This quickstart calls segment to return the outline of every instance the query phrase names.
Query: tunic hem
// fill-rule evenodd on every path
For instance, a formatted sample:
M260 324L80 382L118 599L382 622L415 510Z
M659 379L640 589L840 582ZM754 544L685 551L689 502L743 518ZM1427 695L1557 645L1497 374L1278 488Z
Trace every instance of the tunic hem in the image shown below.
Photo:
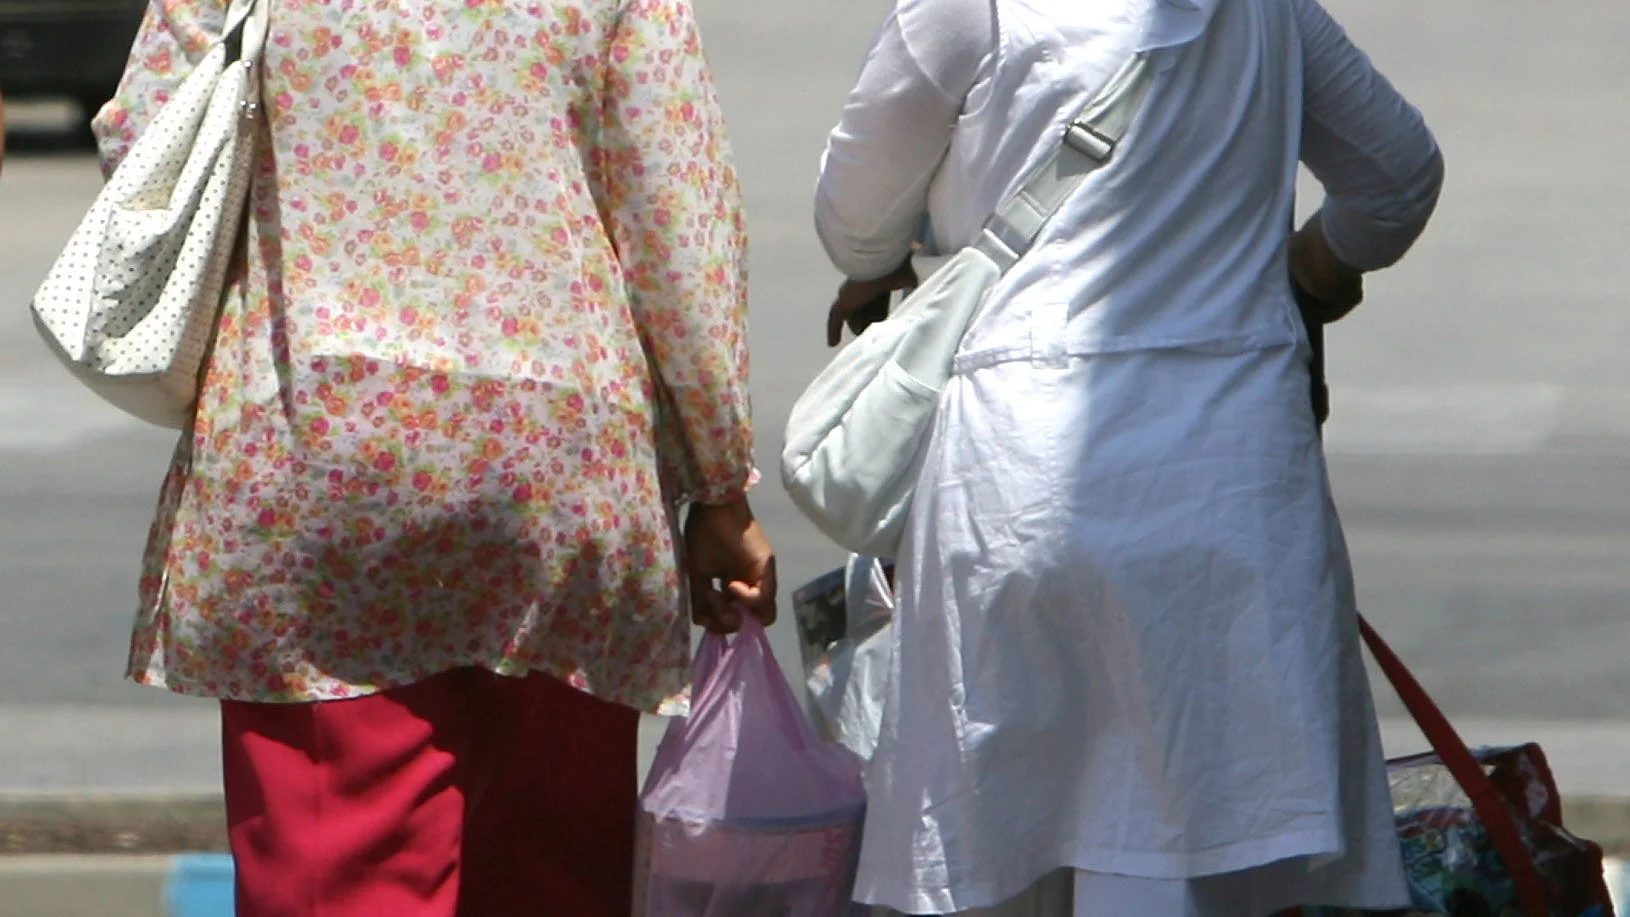
M625 697L610 693L598 693L585 687L580 672L562 673L543 667L507 666L472 660L461 664L429 667L435 669L394 675L375 684L346 686L344 691L292 693L274 695L234 696L229 692L210 690L207 686L187 680L168 677L162 666L146 666L135 662L127 669L126 676L130 681L144 687L159 689L183 696L214 700L269 704L302 704L356 699L411 685L451 670L464 667L481 668L503 677L522 677L534 673L548 675L588 695L645 713L665 717L684 716L689 710L688 688L672 693L655 692L639 697ZM688 686L688 671L682 680Z
M1025 870L1016 876L980 882L972 881L930 888L858 880L853 899L865 904L884 906L909 914L950 914L977 908L994 907L1020 894L1056 868L1070 868L1092 872L1160 880L1185 880L1240 871L1298 857L1319 857L1342 854L1344 846L1336 832L1324 829L1279 834L1270 838L1242 841L1198 852L1178 853L1149 853L1080 846L1057 862Z

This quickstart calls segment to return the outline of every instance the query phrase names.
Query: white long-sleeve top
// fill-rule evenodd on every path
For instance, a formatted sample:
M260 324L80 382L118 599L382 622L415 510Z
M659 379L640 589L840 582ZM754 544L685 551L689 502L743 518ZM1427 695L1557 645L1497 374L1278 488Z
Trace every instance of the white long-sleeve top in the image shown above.
M907 256L925 214L931 216L933 247L947 253L972 241L984 219L1041 157L1068 117L1121 65L1135 36L1126 28L1128 12L1113 2L1078 4L1057 11L1045 0L900 0L882 26L826 151L816 197L816 226L830 258L843 273L858 280L887 274ZM1402 256L1427 223L1443 179L1443 158L1419 115L1372 65L1316 0L1281 0L1292 16L1297 41L1283 48L1231 49L1234 53L1266 56L1258 64L1291 67L1283 129L1257 133L1249 123L1207 117L1213 147L1242 145L1266 158L1282 158L1286 138L1327 191L1322 220L1332 246L1342 261L1366 271L1388 266ZM1159 92L1148 106L1192 127L1200 118L1184 114L1222 105L1234 112L1253 87L1227 79L1185 91ZM1205 207L1205 196L1183 200L1204 176L1196 174L1190 182L1172 188L1132 188L1134 196ZM1036 10L1059 22L1054 35L1024 35L1011 28ZM1004 7L1010 11L1009 31L1002 31ZM1199 140L1179 134L1171 141Z
M1364 908L1400 907L1405 899L1378 736L1357 645L1351 573L1308 399L1307 344L1290 293L1285 253L1299 159L1325 184L1324 229L1339 258L1365 270L1395 262L1419 235L1437 199L1443 163L1421 118L1313 0L1219 0L1197 38L1156 51L1159 74L1112 162L1089 176L1000 283L966 339L941 403L898 562L898 627L878 746L868 776L869 812L856 895L910 913L950 913L1002 902L1057 867L1166 883L1235 875L1237 901L1217 913L1258 914L1311 901ZM815 203L819 234L838 269L861 280L890 272L924 232L943 253L972 242L988 215L1057 141L1067 122L1139 46L1142 17L1158 0L899 0L878 36L827 149ZM1100 917L1123 913L1113 893L1083 905Z

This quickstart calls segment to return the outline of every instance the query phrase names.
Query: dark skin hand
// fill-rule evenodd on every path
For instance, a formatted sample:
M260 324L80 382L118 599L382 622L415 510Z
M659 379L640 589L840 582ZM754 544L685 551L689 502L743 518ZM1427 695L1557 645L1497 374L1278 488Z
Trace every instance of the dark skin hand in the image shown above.
M1331 248L1324 234L1320 218L1316 215L1292 236L1289 243L1289 264L1293 283L1324 308L1314 317L1322 325L1342 319L1363 300L1362 272L1341 262Z
M843 329L846 324L854 335L859 335L872 323L887 317L889 296L896 290L912 291L919 283L909 256L894 271L880 278L862 281L848 279L841 286L829 311L827 323L827 345L834 348L841 342Z
M777 618L776 558L769 540L754 517L745 497L719 505L691 505L684 525L685 567L689 581L693 622L713 633L728 634L738 631L748 613L768 628Z

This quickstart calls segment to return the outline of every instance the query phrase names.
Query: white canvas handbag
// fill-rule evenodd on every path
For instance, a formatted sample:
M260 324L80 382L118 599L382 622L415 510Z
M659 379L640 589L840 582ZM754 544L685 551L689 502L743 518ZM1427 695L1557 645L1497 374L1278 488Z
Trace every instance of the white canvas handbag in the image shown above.
M998 280L1025 254L1047 221L1087 175L1109 161L1145 97L1153 70L1145 53L1132 58L1067 126L1056 149L986 221L978 240L959 251L900 304L886 320L874 324L835 356L794 404L787 426L781 464L783 483L793 501L812 522L839 545L858 554L892 558L897 549L928 442L941 391L949 378L962 338Z
M267 34L270 0L232 0L221 36L145 129L102 190L35 295L31 307L38 330L68 368L95 393L131 415L158 424L181 429L189 420L196 400L199 374L214 334L228 266L239 243L248 196L261 101L260 62Z

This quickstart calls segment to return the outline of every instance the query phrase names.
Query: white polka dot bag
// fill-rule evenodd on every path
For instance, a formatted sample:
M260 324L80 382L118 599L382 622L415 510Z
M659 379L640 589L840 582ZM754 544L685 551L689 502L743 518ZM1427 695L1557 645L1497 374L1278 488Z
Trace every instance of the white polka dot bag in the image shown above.
M232 0L220 38L145 129L94 202L33 299L32 310L38 330L68 368L95 393L127 413L156 424L180 429L191 420L200 372L214 334L227 272L243 231L260 109L260 62L267 34L270 0Z

